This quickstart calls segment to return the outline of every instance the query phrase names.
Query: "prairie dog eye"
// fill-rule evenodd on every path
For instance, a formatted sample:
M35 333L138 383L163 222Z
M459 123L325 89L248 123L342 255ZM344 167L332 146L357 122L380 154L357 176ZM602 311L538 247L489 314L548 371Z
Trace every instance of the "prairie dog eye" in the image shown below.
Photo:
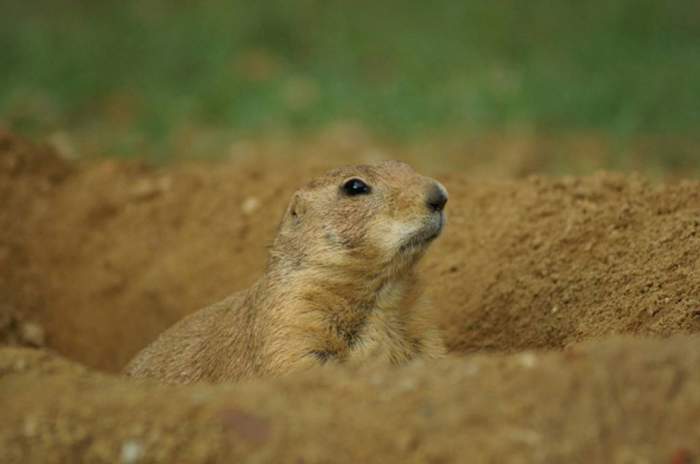
M367 194L371 193L371 187L366 184L365 182L360 179L356 178L352 178L344 183L341 188L344 193L349 196L353 196Z

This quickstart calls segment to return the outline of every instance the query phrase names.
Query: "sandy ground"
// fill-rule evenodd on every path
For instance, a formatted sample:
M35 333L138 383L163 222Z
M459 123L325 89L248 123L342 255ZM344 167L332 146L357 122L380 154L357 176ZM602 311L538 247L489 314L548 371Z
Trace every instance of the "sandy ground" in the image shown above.
M611 174L558 178L526 176L530 164L505 163L506 168L417 164L424 171L441 179L450 192L448 229L427 254L421 269L452 356L432 366L419 363L392 370L371 365L356 372L334 366L277 380L257 381L240 385L171 387L125 379L116 374L132 355L179 318L252 283L262 272L269 242L289 196L302 182L333 164L382 158L382 152L341 147L332 159L324 153L325 146L299 147L305 157L266 157L254 151L215 164L185 163L156 169L131 161L68 162L47 148L33 145L8 134L0 134L0 343L0 462L229 462L237 460L284 462L662 462L688 464L700 458L700 340L695 335L700 329L700 182L678 180L660 185L635 176Z

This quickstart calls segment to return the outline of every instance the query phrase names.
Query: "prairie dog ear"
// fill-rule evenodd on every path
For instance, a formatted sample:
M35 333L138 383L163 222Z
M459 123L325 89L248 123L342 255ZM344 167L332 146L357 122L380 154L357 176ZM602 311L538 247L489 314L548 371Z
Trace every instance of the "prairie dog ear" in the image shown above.
M296 192L293 196L289 208L289 213L293 223L296 224L301 223L306 212L306 200L300 192Z

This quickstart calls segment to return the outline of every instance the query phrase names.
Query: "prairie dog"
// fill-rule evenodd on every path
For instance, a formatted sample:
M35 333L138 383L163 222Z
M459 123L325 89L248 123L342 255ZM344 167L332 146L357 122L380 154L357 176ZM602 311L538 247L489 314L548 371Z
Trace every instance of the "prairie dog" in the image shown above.
M414 266L444 227L447 191L439 182L418 174L404 162L389 161L374 165L356 165L333 170L312 181L294 194L283 216L271 249L266 272L250 288L192 314L174 325L138 354L126 367L126 374L135 377L152 377L168 383L215 382L235 381L255 377L276 376L330 362L361 362L376 360L399 364L419 356L436 357L443 355L445 350L438 330L429 320Z

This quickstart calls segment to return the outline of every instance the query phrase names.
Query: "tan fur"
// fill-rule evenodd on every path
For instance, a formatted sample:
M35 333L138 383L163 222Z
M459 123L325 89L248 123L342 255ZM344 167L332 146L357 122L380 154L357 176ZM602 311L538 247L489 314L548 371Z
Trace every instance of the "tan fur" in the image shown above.
M331 362L363 362L377 358L397 365L418 356L437 357L444 354L444 347L438 331L429 321L414 268L430 242L441 231L444 215L428 209L426 200L431 191L445 189L434 180L416 174L408 165L398 162L386 162L374 166L360 165L331 171L295 193L282 219L265 274L250 288L193 314L179 322L136 356L125 369L127 374L136 377L153 377L169 383L212 382L234 381L252 377L275 376ZM366 195L346 196L340 187L351 178L361 179L372 187L372 192Z

